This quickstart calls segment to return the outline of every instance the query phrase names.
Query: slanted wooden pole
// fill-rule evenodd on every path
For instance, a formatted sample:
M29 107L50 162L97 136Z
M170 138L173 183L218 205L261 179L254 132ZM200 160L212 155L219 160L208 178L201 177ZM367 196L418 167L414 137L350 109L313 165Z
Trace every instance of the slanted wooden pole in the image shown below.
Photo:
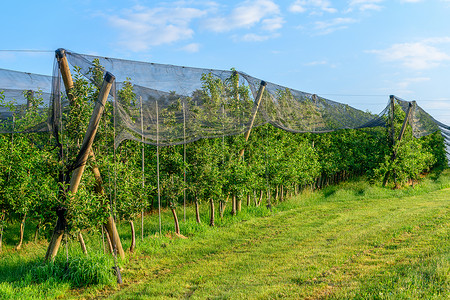
M395 97L394 95L390 95L390 109L391 129L390 133L391 137L392 147L395 143L395 135L394 118L395 101Z
M263 94L264 91L267 84L265 81L261 81L260 87L258 91L257 96L255 100L256 106L256 108L252 116L249 124L248 129L244 136L246 142L248 141L253 125L256 118L257 113L260 105ZM243 157L245 149L245 147L240 151L239 156L241 158Z
M73 89L74 85L65 51L65 50L61 48L56 51L56 56L59 66L69 102L72 104L74 99L71 90ZM119 254L123 259L124 253L122 245L116 227L115 223L111 215L107 219L105 224L104 224L113 245L115 245ZM89 152L90 160L93 173L96 181L95 190L97 194L102 195L104 194L104 191L102 179L98 166L97 166L93 149L91 148Z
M124 251L121 242L120 237L117 230L116 225L113 218L111 214L110 214L107 219L104 225L107 232L107 236L110 238L112 247L116 247L118 253L121 258L125 257ZM103 184L99 169L96 164L94 152L91 147L90 154L91 166L93 171L96 183L95 188L96 193L100 195L104 195L104 191Z
M101 90L87 129L83 141L79 154L78 154L74 164L75 168L70 179L69 190L70 194L72 195L76 194L85 168L86 164L99 124L102 115L104 110L107 98L115 78L113 75L107 72L105 76ZM57 225L54 232L48 249L45 258L46 261L51 260L55 257L58 251L62 237L64 233L66 225L64 214L64 210L58 217Z
M66 54L64 49L60 48L55 51L56 52L56 56L59 66L66 91L67 97L68 97L70 102L74 101L73 100L73 96L71 92L74 86L73 81L70 70L69 64L67 60Z
M401 130L397 139L397 141L393 140L393 150L391 158L392 163L395 160L397 153L399 145L403 137L405 130L406 132L406 127L409 120L411 116L413 103L409 102L409 105L406 114ZM385 175L384 179L383 180L383 186L386 186L388 178L390 174L389 170Z
M399 144L403 137L404 133L406 129L407 124L410 119L412 111L412 109L411 109L413 105L410 101L409 104L404 121L402 125L402 127L398 137L397 141L394 146L400 145ZM395 147L394 150L394 160L395 158L397 153L398 147Z

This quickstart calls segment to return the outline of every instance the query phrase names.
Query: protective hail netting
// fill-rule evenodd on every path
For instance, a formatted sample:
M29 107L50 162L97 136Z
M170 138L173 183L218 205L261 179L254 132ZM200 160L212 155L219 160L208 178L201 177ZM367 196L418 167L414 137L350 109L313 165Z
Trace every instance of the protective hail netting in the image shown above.
M111 72L117 80L110 99L115 104L116 146L126 139L131 139L161 146L187 143L203 138L209 138L240 134L249 129L252 117L255 112L254 127L269 123L284 130L295 132L323 133L343 129L352 129L381 126L386 126L389 118L389 105L378 115L358 110L347 105L332 101L313 94L306 93L271 83L267 83L241 72L184 67L116 59L78 54L66 50L65 53L73 76L80 75L98 85L102 84L93 78L96 71ZM4 90L4 102L15 98L19 108L26 107L26 91L42 92L43 102L47 105L48 116L47 122L26 130L32 131L55 130L62 111L67 103L59 69L56 62L53 77L4 70L0 70L0 90ZM449 144L450 127L435 120L414 102L410 123L415 137L421 137L440 129ZM1 110L0 117L2 124L1 132L11 132L11 113ZM406 112L410 102L395 98L400 107ZM259 91L265 83L265 88L258 108L256 99ZM124 89L131 86L133 93L123 93Z
M32 132L44 132L50 129L48 122L45 121L48 113L48 106L51 102L52 88L52 76L48 76L22 72L0 69L0 133L11 132L14 128L13 115L19 115L24 114L27 109L32 105L37 105L38 110L43 117L43 123L29 125L23 124L22 128L16 128L17 131Z

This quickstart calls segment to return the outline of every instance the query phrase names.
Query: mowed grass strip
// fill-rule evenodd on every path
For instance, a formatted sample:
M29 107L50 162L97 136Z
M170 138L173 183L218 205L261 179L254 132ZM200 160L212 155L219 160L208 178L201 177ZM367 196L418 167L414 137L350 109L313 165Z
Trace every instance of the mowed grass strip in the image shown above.
M209 298L225 299L270 298L297 298L316 299L325 298L348 299L445 299L449 298L450 240L450 190L446 189L413 196L385 198L371 198L362 191L345 185L338 188L332 187L321 192L302 196L283 203L270 216L258 217L212 229L206 229L187 239L153 238L144 240L139 251L125 266L122 274L126 282L119 290L109 291L97 296L109 296L117 299L182 298L202 299Z

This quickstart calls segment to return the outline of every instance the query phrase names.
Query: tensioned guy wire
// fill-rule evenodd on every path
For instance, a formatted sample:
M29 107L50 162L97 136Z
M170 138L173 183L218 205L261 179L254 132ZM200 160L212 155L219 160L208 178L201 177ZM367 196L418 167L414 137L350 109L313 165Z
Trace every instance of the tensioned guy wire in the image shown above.
M52 50L47 50L23 49L0 49L0 52L14 52L37 53L53 53L56 51Z

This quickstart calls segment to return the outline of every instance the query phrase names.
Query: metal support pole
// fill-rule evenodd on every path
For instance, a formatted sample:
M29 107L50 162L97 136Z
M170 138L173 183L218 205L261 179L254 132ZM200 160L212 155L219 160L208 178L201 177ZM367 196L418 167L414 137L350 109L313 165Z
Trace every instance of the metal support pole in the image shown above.
M161 206L160 187L160 175L159 156L159 130L158 101L156 101L156 125L157 131L156 129L157 137L157 146L156 144L157 150L157 182L158 202L158 206L159 224L159 228L160 236L162 236L162 231L161 212Z
M183 147L183 169L184 167L183 174L184 179L183 198L183 205L184 215L183 220L185 223L186 219L186 117L185 106L185 102L183 99L183 106L182 104L183 112L183 142L184 140Z
M144 140L143 119L142 96L141 98L140 96L140 104L141 124L141 143L142 161L141 165L142 179L142 204L144 203L145 183L145 168L144 161L145 157L144 150ZM141 241L143 241L144 237L144 209L142 206L141 213Z

